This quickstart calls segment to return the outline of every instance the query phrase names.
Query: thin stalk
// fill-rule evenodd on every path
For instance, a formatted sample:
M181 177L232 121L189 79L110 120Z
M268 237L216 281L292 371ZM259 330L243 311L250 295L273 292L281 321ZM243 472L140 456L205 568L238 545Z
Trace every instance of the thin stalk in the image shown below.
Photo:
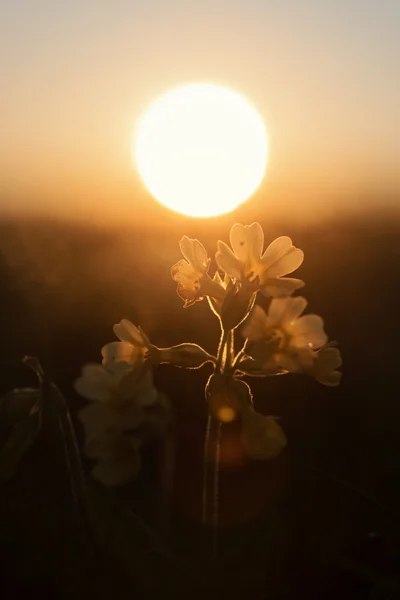
M208 416L206 429L204 442L203 463L203 477L202 500L202 521L204 525L207 523L207 504L208 496L207 492L208 482L208 451L210 442L211 424L211 416Z
M225 371L229 371L231 367L234 357L234 330L230 330L227 335L226 352Z
M215 461L214 470L213 493L213 513L212 517L213 533L213 557L215 558L218 553L218 535L219 513L219 485L220 463L220 451L221 429L221 424L222 423L218 422L217 427L215 445Z
M226 358L227 350L227 344L230 332L228 331L222 330L218 349L217 356L216 367L216 371L222 373L225 367Z

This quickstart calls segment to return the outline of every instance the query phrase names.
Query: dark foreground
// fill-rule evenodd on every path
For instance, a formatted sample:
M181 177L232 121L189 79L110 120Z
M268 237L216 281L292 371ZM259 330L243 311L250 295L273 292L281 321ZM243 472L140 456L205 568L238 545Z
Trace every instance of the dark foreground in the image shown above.
M206 414L202 391L210 370L188 372L160 367L155 380L175 406L175 426L167 442L148 449L139 479L122 491L107 493L91 485L97 516L89 527L79 504L73 501L62 442L55 431L48 431L22 460L17 474L0 492L0 544L2 597L30 597L34 592L46 598L101 596L147 598L316 599L346 598L380 600L400 598L400 477L399 328L400 224L393 214L305 227L275 225L270 238L287 233L307 255L299 274L307 283L304 294L309 299L309 311L323 315L329 336L339 341L343 357L343 383L339 389L327 389L310 380L292 376L254 383L255 401L261 411L279 416L290 441L287 451L272 464L247 464L237 451L235 429L227 427L223 433L220 490L220 521L217 557L212 557L212 533L201 525L202 455ZM38 356L45 370L66 396L73 417L82 403L71 388L83 362L98 360L101 345L113 339L112 324L125 317L143 326L156 345L163 346L194 340L212 352L218 339L217 324L204 303L183 311L169 275L169 267L180 258L177 243L181 235L201 236L210 253L215 246L214 236L198 229L110 231L44 222L6 222L0 226L1 328L0 391L34 384L34 378L20 363L25 354Z

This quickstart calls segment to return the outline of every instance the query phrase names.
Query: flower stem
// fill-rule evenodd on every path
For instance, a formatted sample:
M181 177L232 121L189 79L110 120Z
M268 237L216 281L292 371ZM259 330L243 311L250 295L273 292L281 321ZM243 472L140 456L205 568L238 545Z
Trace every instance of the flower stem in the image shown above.
M207 504L208 470L208 454L210 441L211 425L211 416L208 416L206 429L204 443L203 469L203 478L202 501L202 521L204 525L207 523Z
M221 422L218 422L217 427L215 445L215 459L214 470L213 493L213 513L212 517L213 531L213 557L216 558L218 551L218 535L219 513L219 484L220 462L220 452L221 430Z
M224 370L226 359L227 349L227 345L230 332L222 329L221 334L217 355L216 367L216 371L222 373Z

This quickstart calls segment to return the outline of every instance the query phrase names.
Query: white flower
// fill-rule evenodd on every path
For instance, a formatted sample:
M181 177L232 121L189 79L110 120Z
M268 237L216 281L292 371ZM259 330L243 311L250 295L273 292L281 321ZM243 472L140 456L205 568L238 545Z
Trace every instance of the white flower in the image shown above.
M180 248L185 260L181 260L171 268L171 273L172 277L178 284L177 293L185 302L184 306L187 307L206 296L223 299L225 294L223 288L211 279L208 275L210 260L204 247L198 240L189 238L184 235L179 244Z
M285 434L273 416L265 416L255 411L250 407L242 413L242 428L241 439L246 453L248 457L254 460L267 460L272 459L279 455L287 445L287 440Z
M84 449L86 455L90 458L97 459L97 463L92 472L92 476L101 483L106 486L115 486L124 484L136 477L140 469L141 461L139 446L139 442L134 438L128 435L116 433L111 435L101 437L88 440Z
M292 241L289 237L283 236L273 241L263 253L264 239L264 233L259 223L254 223L248 227L238 224L233 225L230 232L230 240L232 251L223 241L218 241L218 250L216 254L216 260L219 267L232 277L240 281L247 280L253 282L256 289L260 289L265 295L275 297L285 297L290 295L296 290L304 286L304 282L298 279L282 277L297 269L302 264L304 256L303 251L293 246Z
M154 404L157 400L158 393L153 384L151 372L140 367L133 367L121 361L112 371L107 370L104 366L96 364L88 364L83 367L81 376L75 381L75 390L83 397L93 402L81 410L78 415L84 425L86 436L95 438L106 433L136 429L144 421L143 409Z
M254 344L249 344L249 354L269 368L275 363L279 367L291 372L303 372L312 368L317 355L316 350L320 349L327 341L327 337L324 331L322 318L313 314L301 316L307 304L307 300L303 297L272 299L267 315L259 305L255 306L243 330L243 335Z
M341 366L342 362L340 351L336 348L332 347L324 347L318 352L310 373L318 382L330 387L335 387L340 384L342 373L336 370Z
M128 319L123 319L119 323L114 325L113 329L115 334L119 338L120 342L111 342L102 347L101 353L103 358L102 364L110 371L114 369L119 363L123 362L133 366L143 364L145 355L150 344L148 339L145 335L143 331L134 325Z
M124 384L124 380L135 370L128 363L121 362L112 370L108 370L102 365L95 363L89 363L83 366L81 376L76 380L74 385L75 389L80 395L89 400L104 402L111 402L117 404L123 404L132 394L132 390L128 389Z

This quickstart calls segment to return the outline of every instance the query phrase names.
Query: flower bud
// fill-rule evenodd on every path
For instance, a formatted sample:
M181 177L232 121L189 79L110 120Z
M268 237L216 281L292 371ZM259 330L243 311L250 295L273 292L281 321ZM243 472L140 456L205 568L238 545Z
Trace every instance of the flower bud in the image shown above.
M226 375L220 374L212 374L208 381L205 390L206 399L210 415L221 422L230 422L236 420L240 415L244 407L252 406L252 396L249 386L244 382Z
M167 363L180 367L192 369L196 369L201 367L207 362L215 362L216 358L209 354L202 348L199 345L191 343L184 343L168 348L159 348L153 347L151 351L151 355L154 362L158 364Z
M247 282L243 284L236 284L229 292L223 302L221 308L221 320L224 330L227 331L234 329L246 319L252 308L255 300L256 294L252 285Z

